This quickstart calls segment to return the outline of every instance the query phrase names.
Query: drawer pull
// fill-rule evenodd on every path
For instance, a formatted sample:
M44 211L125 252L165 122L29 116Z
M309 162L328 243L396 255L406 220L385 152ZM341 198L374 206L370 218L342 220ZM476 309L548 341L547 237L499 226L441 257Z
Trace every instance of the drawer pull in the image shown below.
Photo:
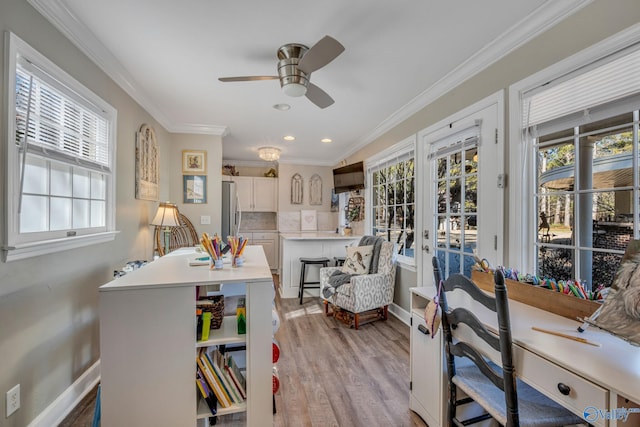
M571 388L567 385L563 383L558 383L557 387L561 394L567 396L570 394L571 390Z
M424 334L428 336L431 334L429 332L425 325L420 324L418 327L418 330Z

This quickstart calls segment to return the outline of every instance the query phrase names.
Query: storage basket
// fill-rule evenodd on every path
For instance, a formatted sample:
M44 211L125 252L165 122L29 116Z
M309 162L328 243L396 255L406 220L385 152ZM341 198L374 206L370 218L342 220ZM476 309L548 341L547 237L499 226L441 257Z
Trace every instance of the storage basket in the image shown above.
M221 327L224 315L224 295L212 295L214 296L200 297L197 302L197 307L202 309L203 311L207 311L212 313L211 324L211 329L218 329Z

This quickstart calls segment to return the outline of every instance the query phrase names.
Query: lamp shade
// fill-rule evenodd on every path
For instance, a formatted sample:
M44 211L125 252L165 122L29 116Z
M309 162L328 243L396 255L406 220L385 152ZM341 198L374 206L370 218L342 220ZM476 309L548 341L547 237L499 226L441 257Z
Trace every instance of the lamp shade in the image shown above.
M161 202L154 218L150 225L166 227L176 227L180 225L179 220L179 213L176 205L172 203L168 202Z
M261 159L267 161L275 161L279 159L281 150L275 147L262 147L258 149L258 154Z

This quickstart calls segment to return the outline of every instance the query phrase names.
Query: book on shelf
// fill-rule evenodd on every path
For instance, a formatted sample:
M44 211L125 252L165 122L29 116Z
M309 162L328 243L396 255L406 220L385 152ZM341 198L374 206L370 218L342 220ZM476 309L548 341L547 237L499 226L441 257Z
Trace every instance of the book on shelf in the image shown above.
M205 351L200 351L196 359L198 367L202 375L206 380L211 390L213 391L218 402L223 408L227 408L231 406L231 401L222 388L222 387L212 370L208 365Z
M225 368L224 355L220 351L216 351L213 353L217 366L220 368L221 374L224 378L226 384L227 384L231 394L233 394L236 403L242 403L244 400L244 398L240 392L231 378L228 371Z
M229 397L232 403L238 404L243 402L239 397L235 391L230 385L227 379L223 368L221 368L219 364L216 355L219 354L219 350L214 350L210 356L205 350L204 354L207 358L210 365L216 377L220 382L223 388Z
M241 395L243 399L246 399L246 381L244 376L241 372L230 353L226 353L224 356L224 365L237 389Z
M206 403L212 415L217 415L217 400L214 393L208 387L207 383L198 367L196 378L196 384L201 396Z

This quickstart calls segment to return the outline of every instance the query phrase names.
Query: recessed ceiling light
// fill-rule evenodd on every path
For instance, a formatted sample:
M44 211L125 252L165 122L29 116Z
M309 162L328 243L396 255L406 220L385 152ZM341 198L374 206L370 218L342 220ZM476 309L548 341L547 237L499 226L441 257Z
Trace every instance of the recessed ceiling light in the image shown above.
M284 103L281 103L273 105L273 108L280 111L286 111L290 109L292 107L288 104Z
M331 143L332 141L332 139L328 138L325 138L321 139L321 142L326 143Z
M287 135L286 137L285 135L283 139L287 141L294 141L295 139L295 137L291 135Z

